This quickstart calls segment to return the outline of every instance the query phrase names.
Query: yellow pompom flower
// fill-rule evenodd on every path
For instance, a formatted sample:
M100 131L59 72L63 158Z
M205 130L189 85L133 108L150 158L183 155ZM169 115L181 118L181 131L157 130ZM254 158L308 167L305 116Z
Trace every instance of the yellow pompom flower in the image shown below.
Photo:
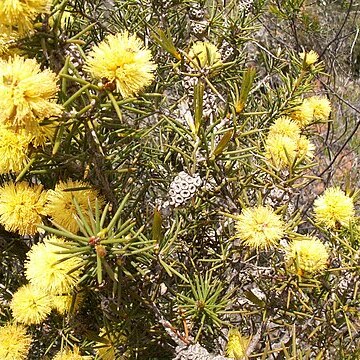
M284 116L281 117L275 120L274 124L270 127L268 137L274 136L275 137L280 136L284 136L295 140L299 138L300 136L300 129L296 122L291 119L291 118Z
M314 112L312 107L305 98L301 105L297 106L293 109L289 115L291 119L292 119L297 123L300 128L303 128L312 123L314 119Z
M270 160L273 165L278 169L282 169L288 167L294 161L297 151L297 141L287 136L283 136L279 135L280 136L272 136L267 138L265 144L265 155L266 159Z
M39 14L44 13L48 13L52 2L51 0L2 0L0 3L0 31L3 32L9 32L7 33L17 32L21 35L25 35L32 31L33 27L34 21Z
M25 167L28 161L28 154L29 136L23 131L16 133L6 126L0 122L0 151L1 155L0 160L0 174L12 172L18 173Z
M295 268L298 275L302 276L315 273L321 271L327 267L327 261L329 257L328 251L323 243L318 239L314 237L301 240L294 240L289 246L286 256L288 268L291 269Z
M27 358L32 340L31 336L26 333L26 329L23 325L17 324L12 324L8 323L0 328L0 360L23 360L27 359Z
M221 59L221 55L218 50L216 46L208 42L197 41L191 48L188 55L192 60L194 62L190 62L190 66L194 67L194 63L201 68L208 68L221 65L222 64Z
M70 312L73 302L74 300L73 310L76 311L79 307L83 299L83 297L79 294L70 295L65 295L59 294L61 295L53 295L51 299L52 301L52 309L56 310L59 314L64 315Z
M299 55L302 60L305 61L305 65L308 66L310 66L317 62L319 58L319 56L315 51L311 50L308 52L301 52Z
M311 108L313 113L313 117L315 121L327 121L330 115L331 109L331 104L328 98L327 98L323 96L314 96L304 100L304 102L307 106Z
M58 123L55 121L45 125L40 124L36 126L31 129L31 132L28 132L28 136L31 142L34 147L44 146L48 140L52 140L54 136L57 128Z
M69 349L65 349L58 352L53 359L54 360L82 360L86 358L80 355L80 351L78 347L76 346L72 349L74 350Z
M88 212L89 204L93 209L95 206L95 199L97 198L100 206L102 205L103 201L96 190L90 189L88 184L80 181L75 181L69 180L66 182L61 182L56 185L55 190L48 190L47 204L45 208L46 213L52 218L54 222L68 230L69 232L76 233L79 231L79 226L76 220L77 216L76 206L73 201L75 198L85 218L88 218Z
M29 284L27 284L18 289L14 294L10 306L14 319L18 322L28 325L35 324L39 324L43 322L51 311L51 298L45 293Z
M240 239L242 243L250 247L258 249L266 249L278 243L284 234L285 225L280 216L274 213L272 209L268 207L259 206L257 207L244 209L237 219L236 226L236 232L235 237Z
M229 330L228 338L228 342L226 346L226 356L233 359L243 359L246 355L246 351L248 347L250 342L250 338L248 337L243 336L238 329L233 328Z
M314 156L314 152L315 148L314 144L311 143L309 139L304 136L300 136L296 143L297 145L297 158L299 159L303 159L306 161L311 160Z
M323 225L326 227L335 229L341 226L349 226L350 221L354 219L355 213L353 199L347 195L341 189L336 187L332 187L325 190L325 192L314 201L314 208L315 218L318 223Z
M4 226L7 231L16 232L16 231L21 235L33 235L37 233L39 224L42 224L42 220L41 215L44 215L44 208L46 200L46 193L41 185L35 185L31 186L26 182L15 183L10 183L6 184L0 188L0 223Z
M45 239L43 243L39 243L32 246L31 250L27 254L27 260L25 263L25 271L26 277L33 286L49 294L65 294L70 293L80 278L82 259L76 255L69 258L69 254L64 255L57 253L64 249L63 248L64 240L51 235Z
M151 51L145 48L141 40L134 35L131 35L126 31L113 35L109 35L98 45L93 47L88 56L86 69L97 79L105 79L110 82L115 82L117 91L124 97L129 97L137 94L150 84L154 79L154 72L157 66L152 60Z
M38 127L40 122L46 118L60 115L62 111L61 105L56 104L56 94L58 90L55 73L49 70L40 71L40 65L33 59L25 59L19 56L15 56L7 61L0 59L0 122L13 127L14 129L23 128L30 132Z

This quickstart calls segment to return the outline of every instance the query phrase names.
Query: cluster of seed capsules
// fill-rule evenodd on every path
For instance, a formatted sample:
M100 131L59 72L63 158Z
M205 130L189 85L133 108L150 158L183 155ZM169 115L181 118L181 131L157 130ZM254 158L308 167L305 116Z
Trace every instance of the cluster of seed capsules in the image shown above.
M193 197L203 183L202 180L198 174L192 176L183 171L181 171L174 179L171 183L168 193L169 200L164 202L163 207L171 206L178 207L184 204Z

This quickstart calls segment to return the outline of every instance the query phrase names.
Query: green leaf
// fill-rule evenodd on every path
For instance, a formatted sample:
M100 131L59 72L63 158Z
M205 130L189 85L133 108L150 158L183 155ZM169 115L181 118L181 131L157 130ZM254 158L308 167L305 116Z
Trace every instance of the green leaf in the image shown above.
M156 42L165 50L175 57L177 60L181 60L181 56L179 52L177 50L172 40L171 35L169 29L166 30L167 34L162 30L158 28L156 31L152 32L151 35Z
M156 243L160 243L162 239L162 233L161 229L162 223L162 218L161 214L157 208L155 208L154 213L153 221L152 234L152 238L158 242Z

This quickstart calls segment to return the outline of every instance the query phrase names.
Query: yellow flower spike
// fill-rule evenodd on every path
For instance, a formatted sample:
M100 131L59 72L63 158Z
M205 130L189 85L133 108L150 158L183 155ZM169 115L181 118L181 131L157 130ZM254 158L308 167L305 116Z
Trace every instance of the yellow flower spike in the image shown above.
M32 340L31 336L26 333L26 329L23 325L19 324L12 324L8 323L0 328L0 359L5 360L26 360L29 352Z
M304 136L300 136L296 143L297 145L297 157L300 159L311 160L314 156L314 152L315 148L314 144L311 143L309 139L308 139Z
M349 227L350 222L355 218L355 211L354 206L353 199L347 195L340 188L332 187L325 190L325 192L314 201L314 208L315 220L320 224L328 228L336 229L341 226Z
M239 359L243 359L246 355L246 351L249 345L251 339L248 337L243 336L238 329L233 328L229 330L228 338L228 342L226 346L226 356L230 358L238 360Z
M43 291L33 287L33 286L29 284L23 286L16 291L13 296L10 306L15 321L28 325L35 324L39 324L43 322L51 311L51 298Z
M307 106L311 108L313 113L313 117L315 121L327 121L329 118L331 111L331 104L329 100L329 99L324 96L314 96L304 100L304 102Z
M152 60L151 51L145 48L141 40L134 35L130 35L127 31L113 35L109 35L99 44L92 49L88 55L87 60L86 70L90 72L94 78L101 79L105 78L110 83L115 83L117 91L124 97L128 97L136 95L154 80L154 72L157 66Z
M17 232L21 235L35 235L38 231L38 225L42 223L41 215L45 214L44 210L46 199L46 193L41 185L35 185L31 186L26 182L15 183L9 183L0 187L0 223L4 226L7 231Z
M266 249L277 244L283 236L284 234L285 225L280 216L276 214L272 209L268 207L259 206L252 208L244 209L237 219L236 226L236 232L235 237L239 239L245 245L257 249Z
M10 128L6 126L2 123L0 123L0 151L1 155L0 160L0 174L3 174L11 172L19 173L25 167L29 160L28 156L29 136L23 131L15 132Z
M110 332L112 333L107 332L105 328L102 328L98 336L102 339L102 342L97 342L95 347L97 354L98 358L102 360L110 360L117 359L117 348L116 344L125 344L127 341L127 337L119 332ZM131 357L128 351L121 354L126 358Z
M79 348L76 346L74 346L73 350L69 349L65 349L58 352L53 359L54 360L81 360L89 358L87 357L81 356Z
M54 236L50 236L45 239L44 243L38 243L32 246L27 255L28 259L25 264L25 271L26 277L33 286L49 294L66 294L70 293L80 278L82 258L75 256L68 258L68 254L65 255L57 253L62 250L62 245L65 243L63 239L58 238Z
M304 100L302 104L294 108L290 114L289 113L290 118L294 120L298 125L301 129L314 122L314 114L312 106L305 100Z
M62 106L56 103L56 95L58 90L56 74L49 70L41 71L40 66L34 59L25 59L17 55L7 61L0 59L0 122L17 129L25 129L30 133L38 131L39 124L45 119L55 116L59 116L62 112Z
M56 185L55 190L48 190L47 203L45 209L46 214L50 216L56 223L73 233L77 233L79 230L79 226L76 220L77 212L73 199L75 198L85 218L88 218L88 211L89 203L92 208L95 208L95 200L98 199L99 207L101 207L103 203L103 199L101 198L96 190L89 188L89 185L83 182L69 180L65 182L60 182Z
M33 31L34 27L34 22L37 16L42 13L48 13L52 4L52 0L29 0L25 1L21 0L2 0L0 3L0 32L11 33L15 30L22 36L28 34Z
M275 168L281 169L285 168L292 164L292 163L295 158L297 151L297 141L292 138L286 136L282 136L271 136L266 139L265 148L265 157L272 163Z
M328 252L324 244L320 240L315 237L307 238L301 240L295 240L289 245L289 249L287 251L286 258L288 266L291 270L295 268L296 273L300 276L304 276L313 274L325 269L327 267L327 263L329 256Z
M304 64L308 67L314 64L318 61L319 57L319 56L315 51L311 50L308 52L302 52L299 54L300 58L304 61Z
M221 59L221 55L218 51L216 46L208 42L197 41L191 48L188 55L192 62L189 63L193 67L198 66L201 68L209 68L219 66L222 64Z
M270 127L268 137L275 136L273 137L281 136L285 136L292 139L297 140L300 136L300 128L297 123L290 118L285 116L283 116L275 120L274 124Z
M73 311L77 311L81 304L83 300L83 298L82 294L77 294L71 295L73 294L65 295L61 294L59 295L55 295L51 296L51 305L52 309L56 310L59 314L64 315L70 312L73 303L73 299L75 295L75 299L73 307Z

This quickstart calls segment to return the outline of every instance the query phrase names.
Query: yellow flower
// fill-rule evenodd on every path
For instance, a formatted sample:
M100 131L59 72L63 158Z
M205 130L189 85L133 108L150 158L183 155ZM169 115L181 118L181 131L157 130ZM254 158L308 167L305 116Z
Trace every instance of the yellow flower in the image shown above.
M54 136L57 128L58 123L54 121L53 122L44 124L40 124L31 129L31 132L28 132L28 136L33 146L36 147L43 146L49 140L53 139Z
M0 121L17 129L24 128L31 133L35 129L39 126L39 122L46 118L60 115L62 111L62 107L56 103L55 97L58 90L55 73L49 70L41 71L38 63L33 59L26 59L16 56L6 61L0 59Z
M292 138L285 136L277 135L279 136L271 136L266 139L265 148L265 155L266 159L270 160L275 167L279 169L283 169L293 163L297 152L297 141Z
M29 136L23 131L16 133L6 126L0 122L0 154L1 152L0 161L0 174L11 172L19 173L26 165L28 161L28 155Z
M325 246L320 240L315 237L300 240L294 240L290 245L286 255L287 263L289 268L295 268L298 275L304 276L302 275L312 274L321 271L327 267L327 262L329 255Z
M267 207L259 206L252 208L244 209L237 220L235 237L240 239L244 244L250 247L264 249L277 244L284 234L284 224L280 216L274 213L274 211Z
M310 160L314 157L314 153L315 147L305 136L300 136L296 143L297 145L297 158L300 159Z
M26 334L26 329L23 325L17 324L11 324L9 323L4 326L0 327L0 360L23 360L27 359L27 357L32 339L31 336Z
M10 306L14 319L18 322L28 325L35 324L39 324L43 322L51 311L51 300L49 296L41 290L35 288L29 284L27 284L18 289L14 294Z
M49 12L52 1L50 0L2 0L0 3L0 31L3 32L11 33L15 31L22 35L27 34L33 30L33 25L34 21L39 14Z
M304 100L301 105L295 107L289 115L298 125L301 129L312 123L314 119L313 114L314 116L314 112L312 106L307 102L309 101Z
M315 121L324 121L328 120L331 110L331 104L328 98L319 96L314 96L304 100L304 103L311 108L313 113L313 117Z
M58 352L53 359L54 360L82 360L86 358L82 356L81 357L79 349L76 345L73 350L69 349L66 349Z
M44 208L46 200L46 194L41 185L30 186L25 182L15 183L10 183L6 184L0 188L0 223L4 226L7 231L13 232L18 231L20 235L34 235L38 230L37 225L42 224L41 214L42 216L44 213Z
M127 31L113 35L109 35L98 45L93 48L88 55L86 69L96 78L101 79L105 78L110 82L115 82L117 91L124 97L129 97L136 94L141 91L153 81L156 65L152 60L151 52L145 48L141 40L134 35L130 35Z
M336 187L332 187L325 190L323 194L314 201L314 209L315 217L316 221L326 227L335 229L339 226L349 226L350 221L354 218L355 214L354 205L352 198L345 194L341 189Z
M301 59L305 61L306 66L310 66L314 64L314 63L318 61L319 57L319 56L315 51L311 50L308 52L301 52L299 55Z
M79 307L83 299L83 298L80 294L76 294L72 295L71 294L67 295L53 295L51 299L52 301L52 308L56 310L59 314L64 315L67 313L69 313L71 309L73 304L73 310L76 311Z
M118 358L116 348L119 343L124 345L127 341L127 337L122 334L117 332L113 332L109 333L104 328L100 330L99 336L102 340L101 342L97 342L95 348L99 359L104 360L112 360ZM126 352L121 354L126 358L130 357L127 350Z
M239 330L233 328L229 330L228 338L228 342L226 346L226 356L233 359L243 359L246 355L246 351L248 347L250 342L250 338L242 335Z
M197 65L201 68L209 67L218 66L222 64L221 59L221 55L218 51L216 46L208 42L197 41L191 48L188 55L193 61ZM194 67L194 63L190 62L190 66Z
M16 38L17 40L16 34L12 34L0 33L0 58L7 58L12 55L14 55L18 51L15 46L16 44Z
M69 180L66 182L61 182L55 186L55 190L49 190L47 198L48 202L45 208L47 215L51 216L54 222L68 230L69 232L76 233L79 231L79 226L76 220L77 216L76 206L73 201L73 197L76 200L83 213L85 218L88 218L88 212L89 204L93 209L95 205L95 200L97 197L100 207L104 201L99 197L97 191L89 188L89 185L80 181L73 181Z
M69 254L63 254L56 253L64 249L63 248L64 240L51 235L45 239L44 243L40 243L33 245L27 256L28 259L25 263L25 271L26 277L33 286L49 294L65 294L70 293L73 288L80 277L81 271L80 267L82 262L81 258L77 256L73 256L69 258Z
M295 140L299 138L300 136L300 129L296 122L291 119L291 118L284 116L281 117L275 120L274 124L270 127L268 137L274 136L275 137L280 136L284 136Z

